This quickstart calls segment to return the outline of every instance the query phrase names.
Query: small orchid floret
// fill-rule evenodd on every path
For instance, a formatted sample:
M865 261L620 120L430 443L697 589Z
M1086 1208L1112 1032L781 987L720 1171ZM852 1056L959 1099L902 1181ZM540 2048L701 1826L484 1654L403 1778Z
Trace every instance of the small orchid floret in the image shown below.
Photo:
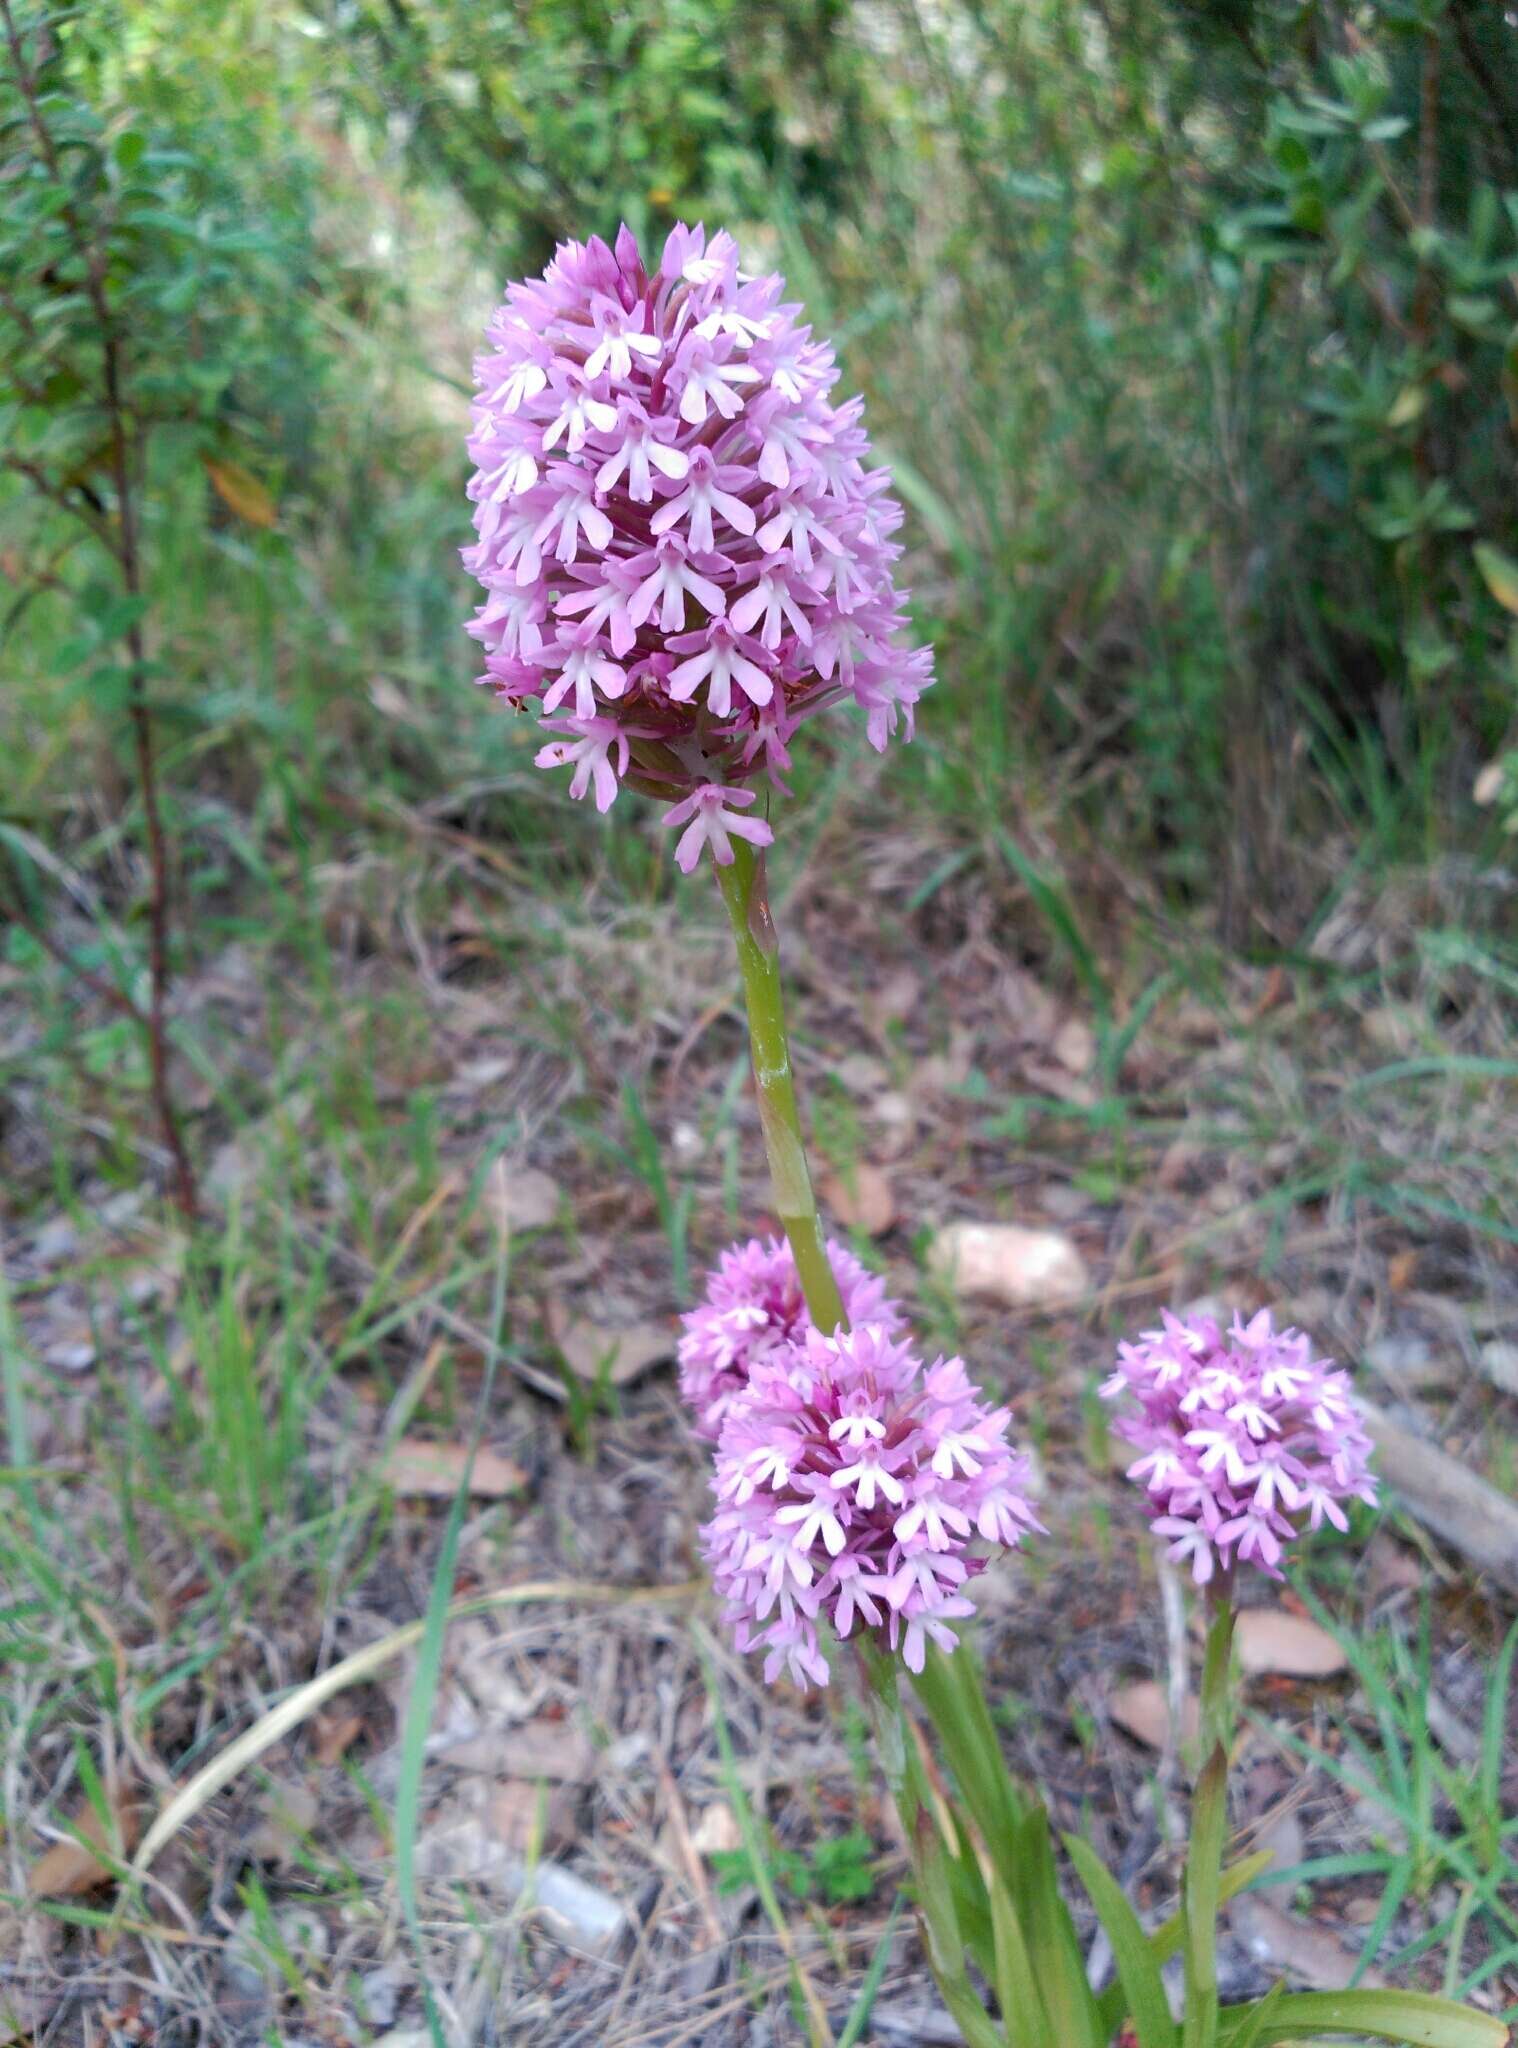
M683 1316L678 1352L680 1387L700 1437L715 1443L730 1398L745 1385L756 1362L788 1346L812 1327L788 1241L775 1237L750 1240L724 1251L708 1275L703 1301ZM849 1323L872 1323L894 1333L903 1324L900 1306L887 1297L883 1282L844 1246L830 1239L825 1247ZM855 1431L874 1438L882 1428L863 1395L839 1411L839 1443L855 1449Z

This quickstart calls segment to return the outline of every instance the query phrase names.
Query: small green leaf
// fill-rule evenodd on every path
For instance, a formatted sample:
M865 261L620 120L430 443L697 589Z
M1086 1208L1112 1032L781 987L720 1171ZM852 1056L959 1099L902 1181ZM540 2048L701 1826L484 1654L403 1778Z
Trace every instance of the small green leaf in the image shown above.
M1485 294L1455 294L1447 301L1447 309L1452 320L1463 328L1482 334L1499 318L1501 309L1496 300Z
M1509 612L1518 615L1518 562L1489 543L1476 543L1473 551L1477 566L1493 597Z

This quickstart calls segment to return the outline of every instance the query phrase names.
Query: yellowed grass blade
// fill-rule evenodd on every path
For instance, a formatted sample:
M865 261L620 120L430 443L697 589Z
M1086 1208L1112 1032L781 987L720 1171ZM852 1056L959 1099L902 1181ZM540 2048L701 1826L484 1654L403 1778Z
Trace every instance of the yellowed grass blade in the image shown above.
M207 1804L252 1763L329 1700L349 1686L363 1681L421 1639L426 1624L420 1619L360 1649L292 1692L191 1777L171 1798L145 1834L130 1867L134 1876L145 1873L160 1850ZM585 1582L544 1580L507 1587L456 1603L449 1611L449 1621L492 1609L552 1600L616 1604L682 1603L701 1591L699 1580L666 1586L621 1588Z

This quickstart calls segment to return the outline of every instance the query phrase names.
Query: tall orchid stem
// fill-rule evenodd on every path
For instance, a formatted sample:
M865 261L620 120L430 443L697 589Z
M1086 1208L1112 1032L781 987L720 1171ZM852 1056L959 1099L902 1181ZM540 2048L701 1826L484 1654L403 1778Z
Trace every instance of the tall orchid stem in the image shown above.
M790 1244L805 1302L813 1323L823 1332L848 1328L842 1298L829 1262L807 1163L783 1004L776 933L769 907L764 856L735 839L733 862L716 870L736 942L748 1017L753 1068L776 1213ZM968 2048L1004 2048L1002 2034L990 2020L967 1974L965 1945L955 1909L949 1854L934 1813L925 1773L903 1717L897 1659L866 1636L856 1644L880 1757L906 1832L931 1968ZM974 1690L978 1713L970 1713L939 1684L934 1697L954 1736L969 1744L990 1721L969 1662L957 1675Z
M1227 1827L1227 1767L1232 1728L1230 1672L1235 1616L1232 1585L1226 1578L1212 1590L1200 1701L1201 1767L1194 1792L1183 1898L1186 1932L1186 2005L1182 2048L1211 2048L1216 2038L1218 2007L1216 1932L1222 1859Z
M764 856L735 838L733 862L717 868L718 881L734 933L745 994L754 1077L776 1213L792 1249L802 1293L814 1325L825 1333L848 1327L843 1302L828 1259L805 1152L781 989L777 938L769 907Z
M858 1646L866 1702L873 1724L878 1754L904 1830L916 1885L918 1911L929 1963L945 2003L968 2048L1005 2048L1003 2032L992 2023L968 1975L966 1947L955 1907L949 1852L941 1832L925 1771L906 1723L900 1698L897 1661L865 1637Z

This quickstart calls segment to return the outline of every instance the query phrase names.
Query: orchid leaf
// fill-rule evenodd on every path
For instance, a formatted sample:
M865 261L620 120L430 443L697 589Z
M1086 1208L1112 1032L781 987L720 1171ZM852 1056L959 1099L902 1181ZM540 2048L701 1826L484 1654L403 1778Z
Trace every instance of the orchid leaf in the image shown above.
M1218 1902L1220 1906L1250 1886L1272 1863L1271 1851L1264 1850L1242 1859L1223 1873L1218 1893ZM1161 1966L1179 1951L1184 1937L1184 1922L1179 1912L1166 1920L1147 1939L1156 1964ZM1110 2041L1125 2015L1124 1990L1120 1980L1099 1995L1098 2007L1105 2038Z
M1504 2023L1491 2015L1475 2013L1436 1996L1400 1990L1370 1990L1281 1994L1277 1989L1268 2015L1273 2026L1291 2038L1306 2039L1359 2034L1416 2048L1505 2048L1510 2035ZM1269 2000L1230 2008L1222 2015L1222 2048L1243 2048L1256 2039L1260 2009Z
M1036 1975L1058 2048L1105 2048L1106 2039L1096 1998L1090 1989L1074 1924L1059 1890L1047 1813L1039 1806L1030 1813L1019 1835L1020 1884L1012 1899L1021 1907L1021 1919Z
M1132 2021L1138 2048L1173 2048L1177 2033L1154 1952L1124 1892L1087 1842L1069 1833L1064 1838L1064 1846L1110 1940L1128 2016Z
M1233 2036L1223 2035L1230 2048L1258 2048L1265 2039L1265 2029L1277 2018L1281 2001L1286 1994L1285 1981L1281 1979L1264 1998L1254 2004L1249 2017L1239 2032ZM1230 2013L1226 2011L1220 2015L1220 2027L1226 2029Z
M1060 2040L1051 2025L1036 1972L1010 1898L993 1874L987 1888L994 1943L994 1976L1004 2034L1018 2048L1060 2048Z

